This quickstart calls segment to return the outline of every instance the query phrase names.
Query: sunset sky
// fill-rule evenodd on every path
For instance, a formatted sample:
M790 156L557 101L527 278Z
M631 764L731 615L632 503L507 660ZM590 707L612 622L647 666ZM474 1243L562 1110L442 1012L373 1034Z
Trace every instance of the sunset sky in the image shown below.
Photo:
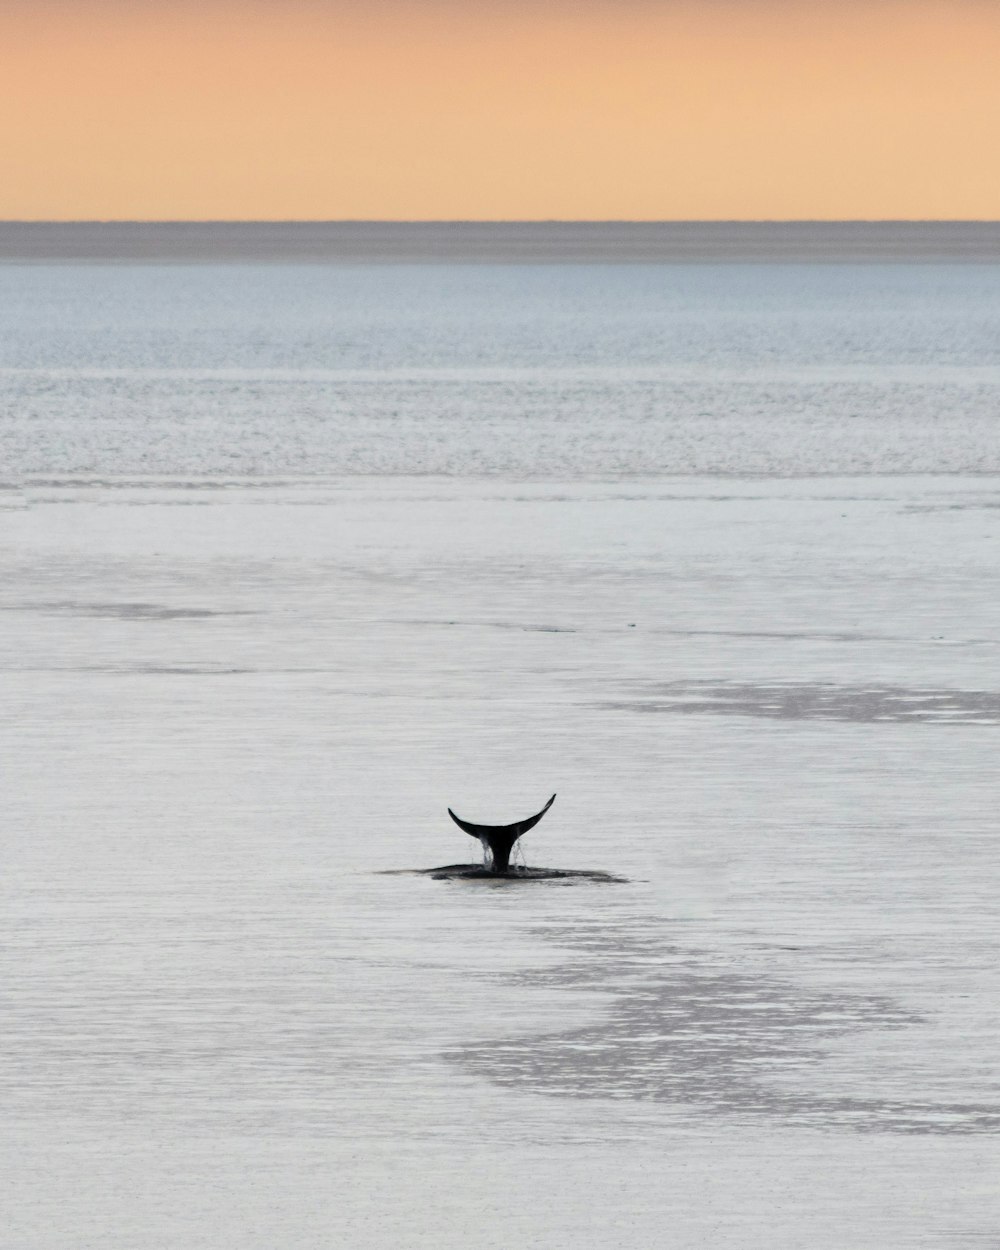
M1000 7L992 0L616 0L261 0L249 4L222 0L6 0L0 10L0 219L677 219L1000 218Z

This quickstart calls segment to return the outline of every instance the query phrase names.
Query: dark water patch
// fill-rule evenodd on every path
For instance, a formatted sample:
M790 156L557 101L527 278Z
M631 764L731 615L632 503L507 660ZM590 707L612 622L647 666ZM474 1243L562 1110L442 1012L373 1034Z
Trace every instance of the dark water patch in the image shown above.
M771 503L777 500L800 502L869 503L894 502L895 497L887 494L869 493L832 494L828 493L812 494L775 490L765 493L749 493L744 491L729 493L704 492L693 489L685 493L644 490L600 494L594 498L570 494L502 495L495 496L499 500L522 503L566 503L571 504L618 503L673 502L685 504L698 503L737 503L760 502ZM752 482L760 480L759 475L734 472L718 474L718 478L741 482ZM823 478L824 474L816 473L810 477Z
M264 667L230 666L209 663L171 664L129 664L125 663L76 665L67 663L46 665L10 665L3 671L15 671L19 673L63 673L120 676L170 675L193 676L264 675L289 675L293 676L329 674L338 671L330 668L304 667ZM367 698L387 698L396 697L396 691L366 691Z
M74 665L20 666L9 671L41 673L58 673L89 674L107 676L174 676L224 676L282 672L309 673L323 670L280 670L201 664L158 665L154 664L109 664L105 665Z
M149 665L147 666L136 666L126 669L108 669L109 672L123 672L148 675L212 676L245 675L257 671L249 668L229 667L219 667L200 665Z
M629 938L618 932L582 928L562 935L548 930L546 936L582 947L584 958L559 967L515 973L509 980L533 988L598 991L609 996L603 1018L591 1025L470 1044L446 1051L448 1059L493 1084L543 1095L666 1103L728 1117L778 1120L788 1126L899 1134L960 1135L995 1133L1000 1129L1000 1106L970 1101L940 1101L824 1092L816 1087L828 1045L863 1030L902 1030L924 1019L883 996L814 991L786 979L719 970L706 966L697 953L659 943L657 937Z
M256 610L220 610L191 607L177 607L145 602L86 602L66 600L0 605L0 611L68 615L107 619L165 621L187 619L194 620L236 616L257 615Z
M502 620L489 620L408 618L400 621L400 624L413 626L454 627L464 627L532 632L573 634L579 632L576 627Z
M727 637L744 639L779 640L792 641L879 642L919 641L910 636L900 636L866 633L858 631L791 631L767 630L699 629L662 628L649 631L661 635L683 637Z
M216 501L212 499L200 498L158 498L151 500L130 498L114 501L114 507L143 508L153 506L160 508L164 507L177 508L207 508L216 506Z
M497 875L481 866L467 864L444 865L437 868L389 870L379 875L408 875L427 876L434 880L491 883L499 886L528 883L555 881L583 881L600 884L627 884L629 879L600 870L557 869L538 867L518 867L503 875Z
M851 631L806 631L656 628L647 631L661 636L693 638L704 637L770 641L856 643L906 643L910 644L943 643L954 646L996 646L1000 640L985 638L945 638L939 635L897 635Z
M304 480L301 476L264 476L260 475L230 476L223 474L212 476L194 477L165 474L148 478L123 473L101 476L27 474L22 481L25 489L105 490L194 491L258 490L297 484Z
M643 697L632 700L619 700L598 704L602 708L652 713L735 715L781 720L809 720L863 723L912 723L1000 725L1000 692L889 686L844 686L831 683L766 682L756 683L693 681L647 686Z
M1000 510L1000 499L992 499L988 500L970 500L959 502L943 504L910 504L903 507L901 512L908 514L979 511L984 510Z

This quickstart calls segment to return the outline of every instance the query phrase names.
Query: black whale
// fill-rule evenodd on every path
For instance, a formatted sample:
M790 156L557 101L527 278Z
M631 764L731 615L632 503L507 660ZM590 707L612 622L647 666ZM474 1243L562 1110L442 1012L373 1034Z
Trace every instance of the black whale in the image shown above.
M554 794L540 811L531 817L518 822L502 826L480 825L460 819L449 807L448 812L452 819L461 829L479 840L490 849L492 859L492 871L498 875L504 875L508 872L511 853L514 845L521 836L535 826L542 818L552 805L557 795Z

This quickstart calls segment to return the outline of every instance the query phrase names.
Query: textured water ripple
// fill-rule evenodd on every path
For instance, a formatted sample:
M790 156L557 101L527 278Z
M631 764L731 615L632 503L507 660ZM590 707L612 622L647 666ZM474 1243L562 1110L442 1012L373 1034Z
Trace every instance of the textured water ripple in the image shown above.
M739 715L781 720L818 720L863 723L886 722L904 723L917 722L1000 725L1000 692L875 685L857 686L804 682L742 682L705 680L656 684L645 687L639 698L613 701L599 705L608 709L687 714Z
M608 994L604 1018L580 1027L475 1043L448 1051L451 1061L493 1083L566 1098L599 1098L673 1104L723 1116L776 1119L783 1124L826 1129L903 1134L982 1134L1000 1131L1000 1105L984 1102L898 1096L891 1091L882 1096L833 1088L823 1080L822 1058L831 1044L865 1030L898 1030L921 1023L922 1017L885 996L812 990L789 979L712 969L693 952L631 937L623 943L620 931L594 932L584 942L587 961L515 976L520 983L576 991L585 988ZM906 1091L914 1087L907 1074L899 1073Z

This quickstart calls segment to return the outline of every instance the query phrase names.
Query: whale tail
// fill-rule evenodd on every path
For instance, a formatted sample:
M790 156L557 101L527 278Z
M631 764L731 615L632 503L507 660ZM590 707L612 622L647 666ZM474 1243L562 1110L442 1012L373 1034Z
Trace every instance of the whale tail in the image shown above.
M498 875L505 875L508 871L510 858L514 845L521 836L535 826L552 806L556 796L554 793L543 808L534 815L523 820L502 826L480 825L461 819L448 807L448 812L453 821L465 832L481 841L491 851L493 872Z

